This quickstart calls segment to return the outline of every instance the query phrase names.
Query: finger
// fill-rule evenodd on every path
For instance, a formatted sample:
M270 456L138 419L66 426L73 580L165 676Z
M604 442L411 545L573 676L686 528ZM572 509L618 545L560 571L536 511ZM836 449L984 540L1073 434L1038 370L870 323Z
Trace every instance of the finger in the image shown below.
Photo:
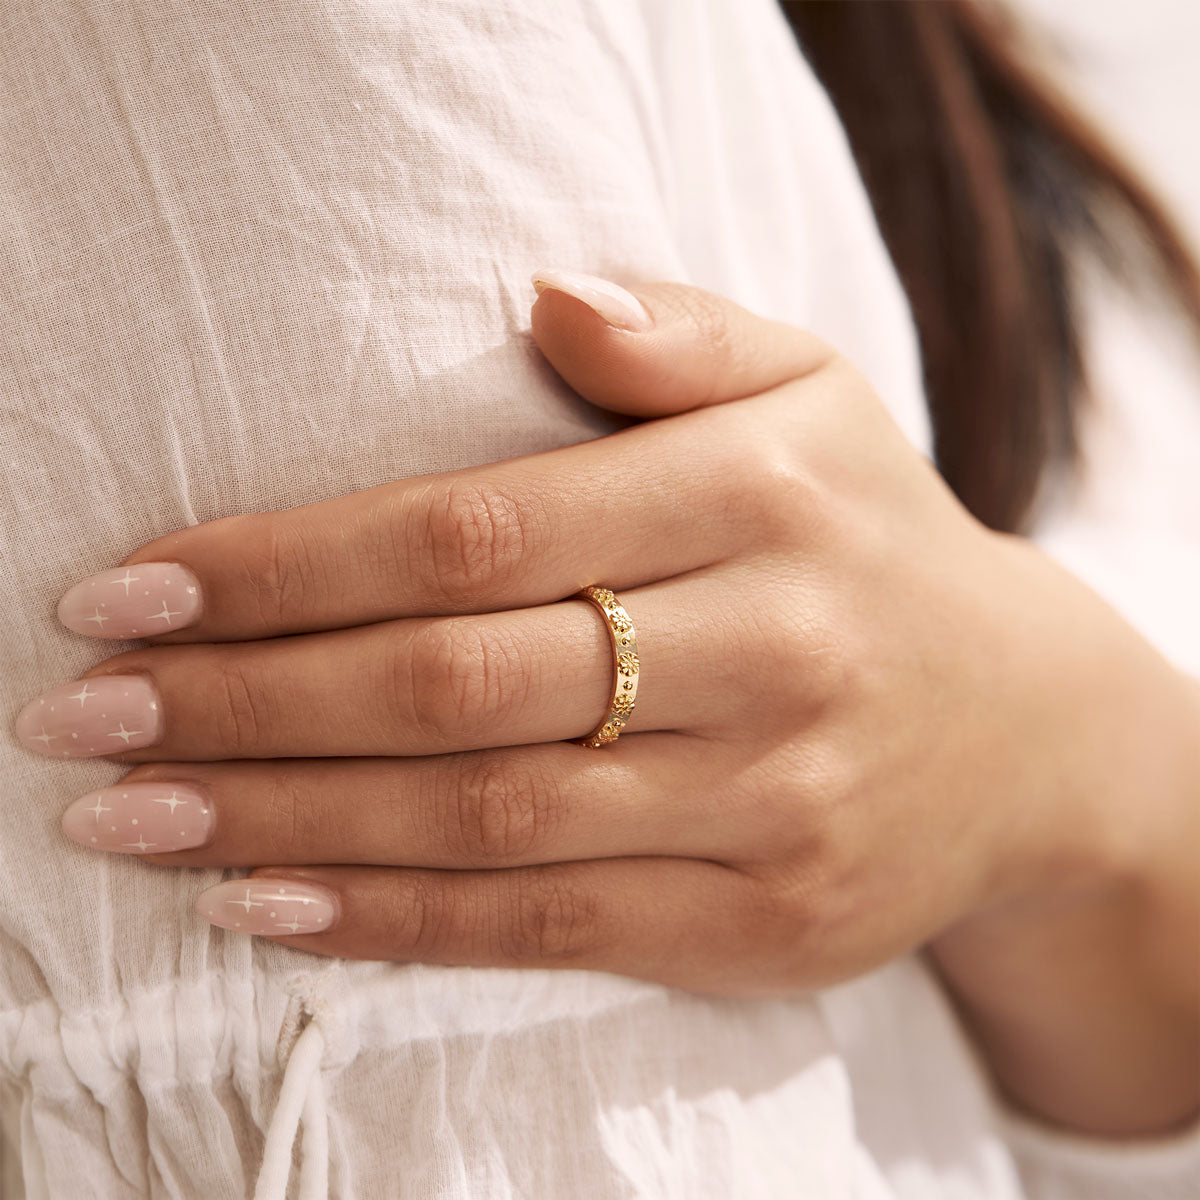
M80 581L59 602L59 619L78 632L103 638L152 638L160 642L243 640L370 623L407 616L495 611L552 602L591 584L625 588L691 571L745 550L758 537L757 514L745 495L764 458L750 423L713 434L711 419L682 418L669 437L662 426L644 425L576 446L478 468L401 481L298 509L225 518L168 535L148 544L117 567Z
M179 641L250 639L433 613L478 612L550 602L591 583L628 587L692 570L735 554L757 536L761 514L752 502L751 482L774 467L771 457L802 398L789 395L768 414L744 411L734 419L699 412L667 424L650 422L571 447L488 465L397 482L286 512L234 516L166 535L139 549L116 568L84 580L63 596L58 614L69 627L88 636ZM680 284L647 284L638 289L660 320L649 334L631 334L610 328L587 307L551 288L543 291L533 310L534 336L552 363L584 398L606 407L657 415L748 397L796 377L814 378L832 358L828 346L797 328L761 318L722 297Z
M195 902L198 913L221 926L273 937L299 948L338 957L458 965L606 970L693 990L754 994L757 972L750 947L762 946L763 979L771 964L765 936L754 924L761 909L761 885L750 876L716 863L678 858L622 858L488 871L443 871L366 867L260 868L247 879L228 881L205 890ZM723 945L731 948L730 954L713 953Z
M708 858L749 854L762 829L749 830L730 808L720 781L727 768L722 747L699 738L666 732L626 737L618 755L598 754L564 743L411 758L301 759L202 764L170 763L137 768L117 783L79 797L62 816L63 832L85 847L136 855L170 866L364 864L454 869L495 868L633 855L673 855Z
M415 618L323 633L250 642L155 647L119 655L31 701L16 719L15 732L30 749L56 757L116 756L129 762L337 756L422 755L586 737L609 712L614 680L611 639L605 619L588 600L574 598L554 605L477 616ZM708 686L706 655L719 652L727 590L718 577L702 574L623 593L620 598L635 619L640 667L636 705L627 719L626 730L685 729L703 731L725 723L741 701L734 686Z
M571 387L595 406L644 417L659 417L751 396L817 372L833 358L833 350L818 337L791 325L764 318L723 296L682 283L650 282L617 289L650 314L654 326L641 332L614 327L593 305L612 315L607 298L614 285L572 272L538 271L532 277L539 294L531 313L533 337L546 358Z

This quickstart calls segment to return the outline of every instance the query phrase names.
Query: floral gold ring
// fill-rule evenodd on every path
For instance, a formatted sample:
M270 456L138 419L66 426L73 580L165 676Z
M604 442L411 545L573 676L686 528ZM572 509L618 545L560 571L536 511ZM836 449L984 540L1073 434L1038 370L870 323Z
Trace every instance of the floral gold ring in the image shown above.
M611 641L614 661L614 676L613 693L606 715L593 732L577 743L590 748L597 748L616 741L634 708L639 678L639 662L635 629L629 614L611 590L597 586L586 586L576 594L592 602L604 617Z

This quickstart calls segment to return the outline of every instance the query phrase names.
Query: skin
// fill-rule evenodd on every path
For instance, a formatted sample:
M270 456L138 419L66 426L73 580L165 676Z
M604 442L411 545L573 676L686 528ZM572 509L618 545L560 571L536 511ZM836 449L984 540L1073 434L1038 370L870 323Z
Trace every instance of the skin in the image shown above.
M605 970L726 996L797 995L853 977L920 947L941 975L1011 1101L1070 1129L1114 1136L1174 1131L1200 1109L1200 685L1182 675L1096 595L1024 540L987 531L965 511L852 366L815 338L692 287L658 283L632 289L657 321L651 332L618 331L574 298L546 289L532 309L533 336L552 366L592 404L645 419L607 438L488 466L411 479L294 510L221 519L157 539L120 563L183 562L200 578L206 603L201 623L99 664L87 676L149 672L163 695L167 730L159 745L111 757L136 765L127 779L201 782L217 811L216 836L204 849L144 857L162 865L252 867L255 875L317 881L337 893L339 920L327 932L272 939L319 954L435 963ZM613 679L608 637L598 612L573 594L587 582L611 586L636 622L643 670L637 705L619 742L596 751L576 745L604 712Z

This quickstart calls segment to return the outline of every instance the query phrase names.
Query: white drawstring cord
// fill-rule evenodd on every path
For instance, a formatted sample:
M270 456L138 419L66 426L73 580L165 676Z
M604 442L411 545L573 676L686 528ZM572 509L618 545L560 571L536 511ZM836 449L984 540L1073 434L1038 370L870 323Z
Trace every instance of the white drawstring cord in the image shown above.
M328 1160L329 1142L324 1083L319 1068L306 1095L302 1117L304 1132L300 1176L300 1200L329 1200L329 1165Z
M305 1132L301 1177L302 1200L326 1200L328 1193L328 1134L320 1065L325 1043L319 1024L311 1019L292 1048L285 1071L277 1104L267 1129L263 1158L254 1193L254 1200L286 1200L293 1148L303 1112Z

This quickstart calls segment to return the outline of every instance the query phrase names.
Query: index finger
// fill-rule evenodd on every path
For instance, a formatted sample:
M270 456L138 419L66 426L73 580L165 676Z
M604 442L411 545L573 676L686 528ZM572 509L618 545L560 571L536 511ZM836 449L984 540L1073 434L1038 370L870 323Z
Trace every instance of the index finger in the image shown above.
M404 617L483 613L554 602L591 583L627 589L721 562L753 542L763 523L748 486L755 473L774 471L780 425L796 398L785 396L767 424L762 409L742 407L737 419L726 409L703 408L565 448L475 467L399 481L291 510L224 518L167 535L143 546L116 568L85 579L61 599L58 616L71 630L102 638L148 638L168 642L240 640L345 627ZM656 295L663 320L650 333L623 335L656 339L663 356L639 346L641 368L664 379L693 341L715 328L712 316L696 324L696 305L679 300L684 291L706 296L709 309L724 305L737 312L736 339L721 338L722 353L708 349L702 403L768 389L796 375L799 343L812 361L810 335L764 319L710 294L674 286ZM611 357L611 349L590 334L580 342Z
M161 642L245 640L360 625L400 617L481 613L527 607L564 598L590 583L626 587L679 574L722 560L745 537L744 518L722 487L696 493L687 487L692 472L726 479L732 456L728 442L707 446L700 437L671 441L673 461L661 460L663 438L646 425L595 442L483 467L392 483L297 509L219 519L156 539L116 568L82 580L59 603L59 619L77 632L104 638L152 638Z

